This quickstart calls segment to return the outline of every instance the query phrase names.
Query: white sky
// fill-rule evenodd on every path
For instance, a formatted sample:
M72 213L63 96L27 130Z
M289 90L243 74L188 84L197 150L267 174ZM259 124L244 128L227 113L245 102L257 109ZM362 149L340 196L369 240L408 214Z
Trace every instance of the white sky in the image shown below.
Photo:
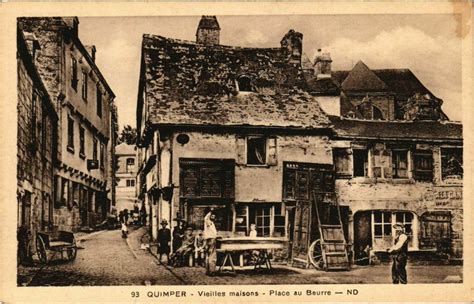
M227 45L261 47L278 47L281 39L290 28L303 33L303 50L313 61L316 50L320 48L331 53L333 64L333 70L351 69L358 60L363 60L371 69L392 68L408 68L419 78L422 83L438 97L444 100L443 109L452 120L462 120L461 101L461 40L455 34L457 24L452 15L302 15L298 16L217 16L221 29L221 44ZM140 63L141 41L144 33L186 40L195 40L195 33L200 16L182 17L80 17L79 36L85 45L93 44L97 46L96 62L115 94L120 126L127 124L136 126L136 104Z

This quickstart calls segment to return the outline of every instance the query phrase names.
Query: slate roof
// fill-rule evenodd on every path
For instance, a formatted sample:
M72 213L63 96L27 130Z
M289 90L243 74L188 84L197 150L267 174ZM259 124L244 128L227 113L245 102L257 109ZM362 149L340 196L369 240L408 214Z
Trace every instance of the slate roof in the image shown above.
M396 100L401 100L405 101L416 93L429 94L436 98L420 81L409 69L373 69L372 71L387 87L386 91L393 92L396 96ZM334 80L342 84L347 78L351 71L333 71L332 76ZM347 90L344 87L343 90Z
M307 89L312 95L319 96L323 95L326 96L340 96L340 85L337 81L332 78L327 78L317 79L315 75L307 78Z
M178 40L152 35L144 35L142 47L142 67L141 76L146 92L146 103L148 107L148 121L153 124L237 126L245 125L270 127L325 128L329 125L329 120L313 96L305 92L305 80L301 66L288 63L288 50L283 48L244 48L219 45L208 46L188 41ZM250 76L256 92L236 92L236 79L242 75ZM141 117L140 102L136 114Z
M388 86L378 77L361 61L359 61L348 74L346 78L341 82L341 89L345 91L358 92L356 91L369 92L383 92L388 90Z
M338 137L349 138L384 139L406 140L404 139L417 140L427 140L425 141L435 140L462 141L462 124L455 122L423 121L414 121L410 122L400 121L384 121L362 120L342 118L337 116L329 116Z

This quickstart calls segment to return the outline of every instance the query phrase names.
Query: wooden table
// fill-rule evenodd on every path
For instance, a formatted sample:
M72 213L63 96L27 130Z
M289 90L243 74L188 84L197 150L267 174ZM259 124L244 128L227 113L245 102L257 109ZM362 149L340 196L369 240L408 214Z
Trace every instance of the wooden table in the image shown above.
M223 238L217 239L217 252L221 252L225 254L224 259L219 267L218 271L221 272L223 267L227 266L228 261L233 273L235 269L231 254L236 252L253 251L253 250L260 251L259 259L255 266L255 270L258 265L262 263L269 269L271 269L271 265L267 250L284 249L287 245L287 238L265 237L230 237L228 238Z

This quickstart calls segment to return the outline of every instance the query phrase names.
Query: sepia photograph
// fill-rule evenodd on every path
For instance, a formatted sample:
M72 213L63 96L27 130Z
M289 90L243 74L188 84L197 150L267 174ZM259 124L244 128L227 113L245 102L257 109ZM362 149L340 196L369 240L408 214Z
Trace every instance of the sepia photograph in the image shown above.
M211 13L188 16L18 16L16 24L16 55L17 81L16 192L17 286L21 288L44 286L264 285L339 284L462 284L464 280L463 175L462 40L453 14L359 14L217 15ZM234 296L258 296L258 292L235 287ZM285 296L272 289L266 295Z

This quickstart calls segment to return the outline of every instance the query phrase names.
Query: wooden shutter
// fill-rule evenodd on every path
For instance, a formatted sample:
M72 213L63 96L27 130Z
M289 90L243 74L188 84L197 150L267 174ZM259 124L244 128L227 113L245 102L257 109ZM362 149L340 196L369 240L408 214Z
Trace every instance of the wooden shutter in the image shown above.
M237 151L236 160L236 164L239 165L244 165L246 162L246 152L245 137L241 135L236 135L236 153Z
M277 140L276 136L272 136L268 138L267 142L268 150L267 148L268 153L268 157L267 164L271 166L276 166L277 164Z
M420 237L420 249L436 248L438 252L446 253L450 253L451 241L451 213L448 211L432 211L430 212L425 212L420 218L420 225L421 230Z

